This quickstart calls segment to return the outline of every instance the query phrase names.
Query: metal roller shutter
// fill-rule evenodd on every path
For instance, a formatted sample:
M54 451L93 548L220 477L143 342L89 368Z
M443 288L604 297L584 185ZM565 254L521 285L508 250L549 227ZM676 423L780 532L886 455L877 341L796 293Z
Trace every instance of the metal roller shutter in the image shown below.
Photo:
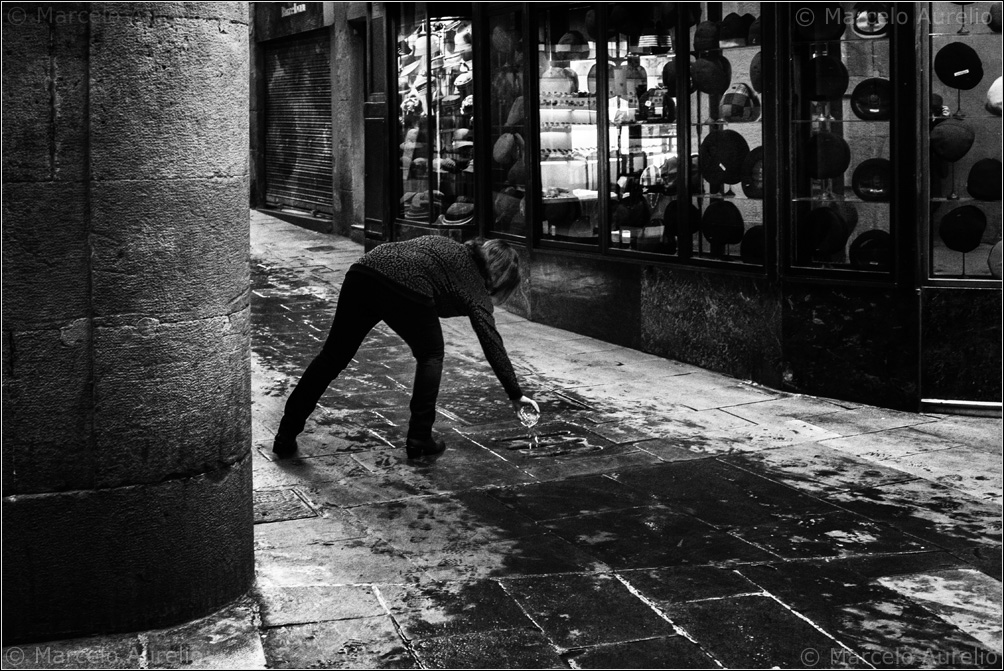
M265 128L265 159L266 199L268 203L303 210L333 213L331 82L330 78L329 37L326 31L314 36L265 48L266 103Z

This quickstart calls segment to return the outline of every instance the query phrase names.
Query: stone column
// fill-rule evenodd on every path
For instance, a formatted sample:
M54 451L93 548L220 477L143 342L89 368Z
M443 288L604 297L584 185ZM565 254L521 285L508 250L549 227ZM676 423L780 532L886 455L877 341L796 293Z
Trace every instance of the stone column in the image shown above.
M3 637L5 643L159 627L208 614L248 590L254 575L250 439L248 147L248 32L246 3L12 3L3 5Z

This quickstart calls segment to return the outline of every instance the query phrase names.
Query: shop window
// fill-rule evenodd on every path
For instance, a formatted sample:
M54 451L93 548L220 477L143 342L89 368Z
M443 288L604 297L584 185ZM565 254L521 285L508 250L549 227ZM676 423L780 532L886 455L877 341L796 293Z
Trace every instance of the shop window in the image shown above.
M529 229L526 193L530 177L531 157L528 152L527 137L528 120L525 98L523 24L523 15L519 10L488 15L487 36L489 40L489 68L491 92L488 108L490 134L488 146L491 150L490 165L491 212L492 220L490 227L494 232L526 237Z
M810 3L789 6L792 100L789 129L792 150L790 158L792 225L789 252L793 268L878 272L888 277L894 269L894 223L895 130L891 40L895 18L891 4Z
M1002 182L1001 121L1002 97L1001 2L960 3L938 2L927 5L922 28L927 34L930 65L928 125L929 181L928 274L933 278L976 279L1001 279L1001 186Z
M399 194L397 238L429 233L428 227L459 229L474 227L475 194L473 117L474 107L472 22L467 4L429 5L441 9L430 11L422 3L402 5L397 40L399 116Z

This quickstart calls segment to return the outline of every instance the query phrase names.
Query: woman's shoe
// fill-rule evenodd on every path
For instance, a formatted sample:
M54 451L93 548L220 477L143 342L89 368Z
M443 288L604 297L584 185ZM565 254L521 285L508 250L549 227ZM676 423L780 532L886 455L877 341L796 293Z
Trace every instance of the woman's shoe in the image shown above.
M273 447L273 453L282 458L291 456L296 453L298 448L296 438L287 436L281 433L277 433L274 440Z
M427 456L433 456L438 455L444 452L446 448L445 440L430 439L423 441L408 439L406 443L406 448L408 459L415 459Z

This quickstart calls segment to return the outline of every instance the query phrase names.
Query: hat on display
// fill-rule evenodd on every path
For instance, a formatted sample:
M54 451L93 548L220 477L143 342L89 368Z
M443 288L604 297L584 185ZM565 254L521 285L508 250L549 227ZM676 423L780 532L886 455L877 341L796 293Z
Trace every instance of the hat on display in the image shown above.
M819 131L811 135L806 146L805 156L809 176L814 179L824 179L842 176L849 167L851 158L850 148L845 140L840 136L828 131Z
M422 114L424 107L420 98L413 96L411 96L404 99L401 104L401 108L402 112L405 116L418 115Z
M474 203L462 202L458 201L449 206L443 218L444 223L451 225L465 225L473 222L474 214Z
M750 76L751 84L754 90L759 93L762 93L763 89L762 78L762 53L758 51L751 60L750 69Z
M515 126L520 126L524 120L523 97L519 96L513 103L510 109L505 125L510 127Z
M890 31L892 13L889 5L885 3L856 3L851 10L851 29L859 37L866 39L874 39L886 36Z
M495 216L495 223L501 226L505 226L509 224L513 218L519 211L522 201L523 196L515 187L507 187L497 193L493 203L493 208Z
M730 62L721 53L698 58L692 65L692 77L697 90L707 95L719 96L727 91L731 82L732 71Z
M415 194L405 214L405 218L414 221L426 221L430 218L431 210L428 192L423 191Z
M748 25L745 25L743 19L738 13L732 12L726 16L722 21L719 30L719 42L721 47L735 47L746 46L748 33Z
M474 110L474 99L473 95L467 95L463 100L461 106L461 114L472 114Z
M740 182L743 163L750 152L748 144L744 137L735 131L727 129L720 129L710 132L700 145L699 157L700 171L705 180L713 184L735 184Z
M746 231L740 244L740 258L744 263L757 264L761 264L764 262L766 241L765 240L765 232L762 225L755 225Z
M979 84L983 77L984 73L982 62L976 51L967 44L960 42L953 42L941 48L935 57L934 64L935 73L940 81L948 87L964 90L972 89Z
M848 254L851 264L861 269L882 270L888 269L891 264L891 257L892 247L890 234L884 230L874 229L859 234L850 245Z
M808 94L810 100L819 101L839 99L846 92L849 82L849 74L844 64L838 59L832 56L824 55L816 55L811 58L806 75L808 82Z
M411 164L412 176L415 178L423 178L427 176L428 172L428 160L422 156L417 158L414 158Z
M586 39L579 31L571 30L562 35L553 50L555 60L580 60L589 58L590 48Z
M800 41L816 42L838 40L843 34L846 27L843 10L839 3L822 3L815 2L791 5L793 21L795 28L796 38Z
M462 96L458 94L451 94L443 97L440 103L442 112L445 114L454 114L460 111L462 99Z
M748 33L747 44L750 45L760 45L762 42L762 25L760 17L757 17L750 26Z
M495 143L493 149L493 158L496 163L507 168L513 164L518 157L518 146L516 136L512 133L506 132L501 135Z
M851 230L840 211L830 206L824 205L811 210L805 220L801 221L798 230L798 245L803 252L809 252L806 256L816 253L831 255L842 251L847 243Z
M662 75L663 86L675 97L676 95L676 75L677 71L676 64L677 59L674 57L669 59L663 68ZM692 93L697 90L691 74L688 84L688 92Z
M892 166L889 160L882 158L872 158L864 161L855 168L852 177L852 188L854 192L861 200L869 202L881 202L890 200L892 184Z
M701 232L704 238L712 245L731 245L741 243L744 235L744 227L742 215L737 206L729 200L715 199L706 209L701 221Z
M626 3L616 3L610 9L608 16L608 30L615 35L622 34L633 36L640 34L640 27L638 19L639 13L637 10Z
M468 70L463 72L456 77L454 81L454 86L460 89L465 88L470 85L473 81L473 72Z
M669 53L673 51L674 42L673 35L673 28L659 20L650 23L640 36L638 42L637 47L634 51L643 55L661 55Z
M851 109L856 116L863 120L887 120L891 118L892 92L891 82L884 78L870 78L862 81L854 89L851 96Z
M762 146L751 150L743 162L741 169L741 184L744 195L749 198L762 199L764 191L764 172L763 168L764 156L764 151Z
M693 49L696 51L705 51L716 50L720 48L720 29L717 23L710 21L703 21L697 26L693 41Z
M996 116L1002 116L1002 104L1004 104L1004 84L1002 84L1002 77L998 77L991 85L988 91L985 104L985 109L992 114Z
M969 125L959 119L951 118L937 123L930 133L930 148L935 155L949 162L956 162L968 153L975 141L975 133Z
M674 200L664 205L663 216L664 229L667 233L667 235L675 238L679 237L679 219L677 211L677 201ZM692 236L701 230L701 213L699 208L692 202L688 201L686 207L686 222L690 224L688 227L689 235ZM684 232L684 236L688 235L688 232Z
M661 179L667 194L674 195L677 193L677 182L679 171L679 158L675 155L669 157L665 160L660 168ZM697 159L692 157L688 178L690 193L697 193L700 186Z
M514 186L524 186L526 182L526 170L525 161L519 160L513 164L508 173L507 179L510 184Z
M1002 173L1002 164L1000 160L992 158L985 158L976 162L970 169L967 182L967 191L974 198L985 201L1000 201L1002 197L1002 180L1004 180L1004 173Z
M987 225L987 217L980 208L973 205L965 205L954 209L942 217L938 230L940 238L950 250L963 253L971 252L979 246Z
M748 84L740 83L732 86L722 97L719 108L721 119L727 122L750 122L759 119L761 112L760 101Z
M749 38L752 25L757 21L757 17L750 13L742 14L741 20L742 28L742 33L745 45L749 45Z
M989 10L990 16L989 25L992 31L996 33L1001 33L1002 29L1002 2L996 1L997 2L992 2Z

